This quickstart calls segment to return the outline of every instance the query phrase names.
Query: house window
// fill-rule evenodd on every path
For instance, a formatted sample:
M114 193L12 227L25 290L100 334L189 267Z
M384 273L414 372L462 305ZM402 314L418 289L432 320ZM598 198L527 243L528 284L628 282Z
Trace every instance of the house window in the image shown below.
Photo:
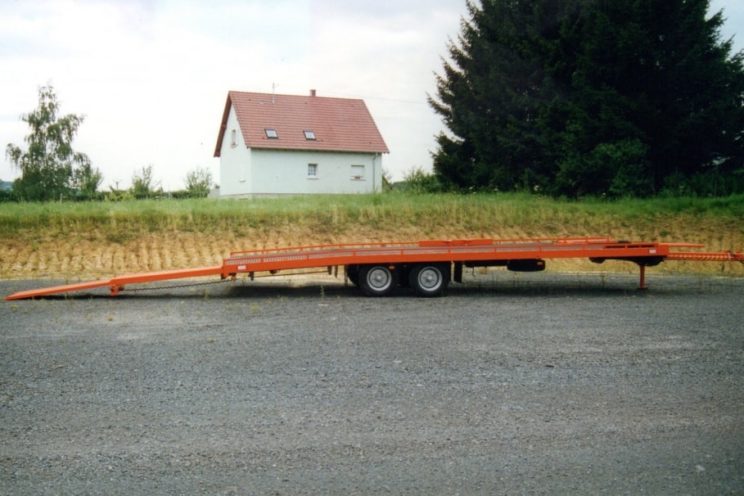
M354 180L364 180L365 172L365 166L363 165L352 165L351 168L351 179Z
M267 138L272 139L278 139L278 134L275 128L265 128L265 133Z
M316 140L316 136L313 130L304 130L304 135L306 140Z
M317 178L318 165L314 163L309 163L307 169L307 174L308 178Z
M235 129L232 129L231 132L231 147L236 147L237 145L237 134Z

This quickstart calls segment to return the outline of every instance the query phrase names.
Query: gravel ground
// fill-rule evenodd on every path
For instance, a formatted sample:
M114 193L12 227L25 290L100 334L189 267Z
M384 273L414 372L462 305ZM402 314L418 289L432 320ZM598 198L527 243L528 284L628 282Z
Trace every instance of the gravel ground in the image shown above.
M442 299L418 299L407 293L384 299L367 299L334 281L291 287L252 283L163 290L155 293L125 293L114 299L95 296L0 303L0 494L68 494L146 495L157 494L446 494L744 494L744 279L650 278L650 291L635 291L635 278L588 275L502 275L469 280ZM0 281L1 294L44 285L38 281Z

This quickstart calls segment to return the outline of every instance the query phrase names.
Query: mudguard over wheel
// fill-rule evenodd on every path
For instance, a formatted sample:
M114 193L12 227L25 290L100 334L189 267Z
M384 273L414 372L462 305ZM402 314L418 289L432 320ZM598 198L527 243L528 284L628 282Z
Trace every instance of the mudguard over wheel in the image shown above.
M397 287L397 276L396 272L386 265L364 265L359 267L359 286L363 293L368 296L387 296Z
M426 297L433 297L443 295L450 281L450 264L419 264L412 267L409 276L409 283L418 295Z

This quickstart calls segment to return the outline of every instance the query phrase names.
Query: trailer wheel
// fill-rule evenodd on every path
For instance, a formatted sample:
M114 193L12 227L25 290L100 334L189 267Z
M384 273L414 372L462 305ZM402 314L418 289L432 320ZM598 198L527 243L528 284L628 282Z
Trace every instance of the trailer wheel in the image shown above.
M395 288L397 284L395 272L385 265L367 265L359 267L359 286L364 294L368 296L385 296L390 294Z
M450 274L450 268L448 264L421 264L413 267L410 272L409 279L410 286L414 288L415 292L420 296L429 297L439 296L443 294L449 284Z

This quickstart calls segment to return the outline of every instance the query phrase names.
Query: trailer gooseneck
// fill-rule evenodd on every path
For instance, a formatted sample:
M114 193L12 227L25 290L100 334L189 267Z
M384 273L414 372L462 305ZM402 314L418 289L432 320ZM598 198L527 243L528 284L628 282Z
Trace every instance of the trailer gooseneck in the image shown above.
M711 261L738 261L744 263L744 253L683 251L702 248L702 245L686 243L639 242L621 241L598 237L577 238L510 240L478 239L448 240L436 240L402 243L372 243L305 246L263 250L233 252L218 266L117 276L110 279L78 283L19 292L7 296L5 300L19 300L107 287L113 297L130 285L169 280L211 276L219 276L224 279L247 273L252 279L257 272L275 274L281 271L327 267L329 271L343 267L347 278L367 296L386 296L399 286L409 286L420 296L437 296L443 294L451 281L462 282L463 267L501 266L512 271L540 271L545 269L545 259L587 258L599 264L607 260L622 260L637 264L640 269L640 289L646 289L645 269L668 260Z

